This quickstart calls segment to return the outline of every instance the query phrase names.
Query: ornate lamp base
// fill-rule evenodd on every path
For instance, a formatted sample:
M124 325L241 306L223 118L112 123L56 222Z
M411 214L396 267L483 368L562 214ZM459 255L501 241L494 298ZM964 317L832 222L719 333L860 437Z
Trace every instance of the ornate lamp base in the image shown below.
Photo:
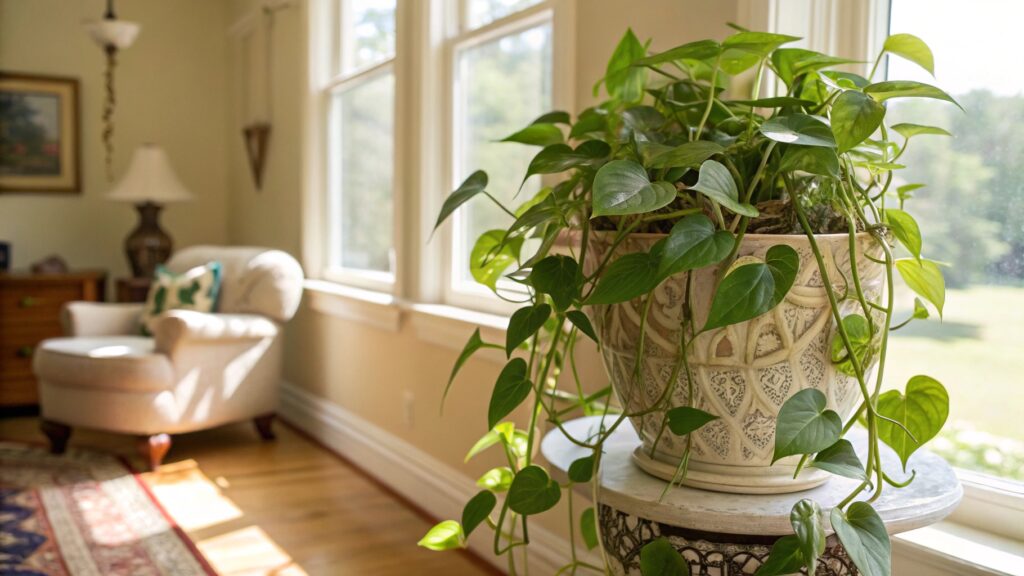
M167 261L171 254L173 245L171 238L159 225L159 214L162 206L151 202L135 204L140 217L139 225L130 233L125 242L125 249L134 278L152 278L157 266Z

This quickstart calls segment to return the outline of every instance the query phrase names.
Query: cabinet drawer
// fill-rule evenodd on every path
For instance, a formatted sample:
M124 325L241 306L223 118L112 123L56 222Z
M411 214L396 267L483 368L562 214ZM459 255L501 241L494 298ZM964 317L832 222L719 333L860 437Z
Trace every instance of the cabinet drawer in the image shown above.
M0 323L10 324L24 322L46 321L59 318L59 313L64 303L82 298L82 290L80 284L64 286L26 286L19 289L7 288L0 291Z
M38 387L36 381L31 378L26 378L22 379L0 379L0 406L32 405L38 403Z

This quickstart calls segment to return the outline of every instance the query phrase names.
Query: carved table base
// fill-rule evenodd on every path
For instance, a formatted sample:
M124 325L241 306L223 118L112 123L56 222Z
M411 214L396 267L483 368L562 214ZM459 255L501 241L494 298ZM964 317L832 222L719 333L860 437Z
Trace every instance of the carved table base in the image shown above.
M617 576L640 576L640 551L647 543L660 537L666 537L689 564L692 576L726 576L753 575L768 557L772 545L778 537L711 533L681 528L638 517L605 505L599 505L599 521L603 544L613 573ZM859 573L855 568L841 545L834 536L828 536L826 549L814 576L855 576Z

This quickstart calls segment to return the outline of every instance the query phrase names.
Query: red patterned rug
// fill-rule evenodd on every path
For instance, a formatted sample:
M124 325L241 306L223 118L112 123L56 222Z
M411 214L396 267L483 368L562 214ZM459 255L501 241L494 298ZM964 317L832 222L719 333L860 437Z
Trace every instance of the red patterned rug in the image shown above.
M14 576L186 576L215 574L188 537L167 515L138 476L115 456L71 448L65 455L51 455L41 447L0 441L0 574Z

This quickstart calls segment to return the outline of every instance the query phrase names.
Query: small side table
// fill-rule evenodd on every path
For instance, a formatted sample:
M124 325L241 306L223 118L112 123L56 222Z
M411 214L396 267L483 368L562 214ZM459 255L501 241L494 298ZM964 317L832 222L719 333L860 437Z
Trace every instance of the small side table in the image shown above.
M724 576L753 575L767 558L772 545L781 536L793 533L789 511L798 500L808 498L817 501L823 509L826 530L829 534L824 555L814 576L856 576L858 572L828 525L829 511L856 486L858 481L835 476L825 484L810 490L780 495L747 495L716 492L680 486L673 489L661 500L665 482L647 474L633 463L631 454L639 440L632 427L624 422L606 442L602 461L597 510L603 546L616 576L640 576L639 555L644 544L665 536L690 564L694 576ZM873 504L891 535L936 523L953 511L964 493L950 465L935 454L921 450L911 458L907 468L917 470L917 478L907 488L897 489L887 486L881 498ZM550 463L553 476L563 482L567 480L566 470L573 461L591 452L568 441L557 428L545 436L540 450ZM599 428L600 416L569 421L564 427L574 438L587 438ZM890 450L883 450L883 464L887 470L901 470L898 459Z
M116 301L122 303L145 302L147 298L151 282L151 278L123 277L116 280Z

